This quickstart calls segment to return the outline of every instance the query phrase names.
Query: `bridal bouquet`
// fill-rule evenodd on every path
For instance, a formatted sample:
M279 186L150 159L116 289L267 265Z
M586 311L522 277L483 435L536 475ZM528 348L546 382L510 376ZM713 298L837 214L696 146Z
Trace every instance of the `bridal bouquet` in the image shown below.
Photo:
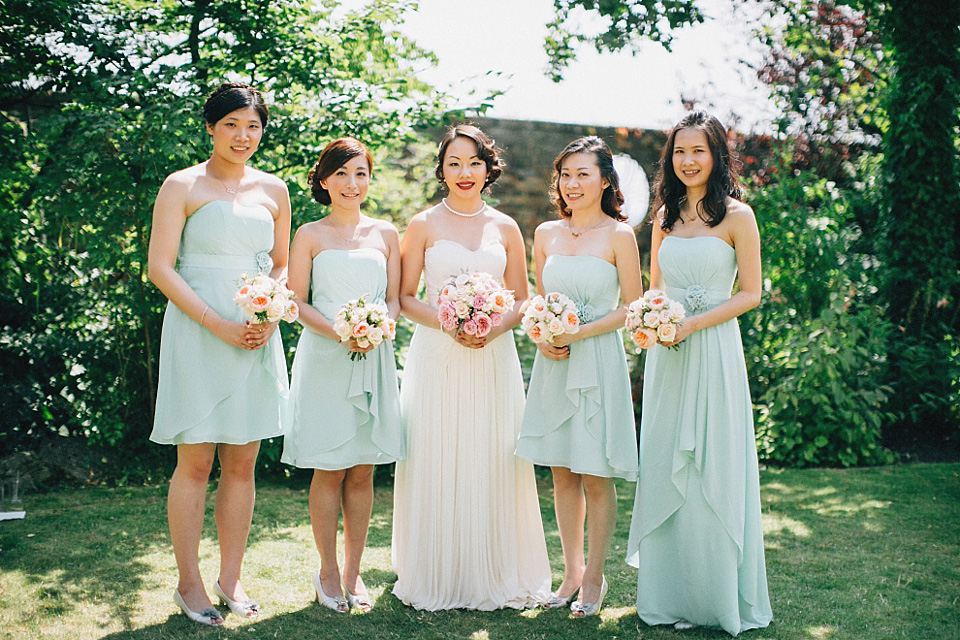
M685 316L685 309L680 303L670 299L662 291L650 289L642 297L628 305L625 323L625 327L633 341L639 349L646 349L658 342L671 342L675 339L678 326ZM678 344L671 348L679 348Z
M514 307L515 299L512 291L506 290L489 274L478 272L450 277L441 284L438 296L438 318L442 328L446 331L456 328L471 336L483 337L502 322L502 315Z
M551 342L557 336L563 334L574 334L578 332L580 327L580 320L576 304L566 295L552 291L544 296L536 295L524 304L521 326L534 343L539 343L544 341Z
M343 342L354 338L360 347L378 346L385 340L394 340L396 331L396 321L389 316L389 311L385 303L379 302L368 302L365 295L357 299L349 301L341 306L334 319L334 330ZM353 361L366 358L366 353L350 352L350 359Z
M299 316L299 309L295 301L295 294L287 288L285 279L276 280L265 274L259 274L252 278L248 278L245 273L240 279L239 288L233 299L244 312L248 318L253 320L257 323L268 323L283 320L293 323Z

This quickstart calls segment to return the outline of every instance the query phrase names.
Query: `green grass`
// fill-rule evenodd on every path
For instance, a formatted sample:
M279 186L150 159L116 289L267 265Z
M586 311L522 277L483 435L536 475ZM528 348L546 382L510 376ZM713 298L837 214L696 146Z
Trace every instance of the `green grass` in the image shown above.
M362 573L376 603L370 614L338 615L313 603L310 576L318 561L309 526L305 487L261 486L244 569L244 588L259 599L265 611L259 620L245 621L229 615L223 629L200 628L177 613L170 596L177 578L165 524L165 487L64 490L28 497L26 520L0 522L0 638L86 639L91 638L347 638L606 639L725 638L723 632L646 626L634 615L635 570L623 563L634 485L619 484L620 519L607 567L610 591L601 617L573 621L565 611L419 612L404 606L389 592L395 579L390 567L391 491L379 488ZM775 620L769 629L747 632L745 638L812 639L960 638L960 464L915 464L850 470L766 470L761 474L768 575ZM562 572L548 475L540 478L541 502L556 585ZM211 514L201 549L201 567L208 582L217 576L217 554Z

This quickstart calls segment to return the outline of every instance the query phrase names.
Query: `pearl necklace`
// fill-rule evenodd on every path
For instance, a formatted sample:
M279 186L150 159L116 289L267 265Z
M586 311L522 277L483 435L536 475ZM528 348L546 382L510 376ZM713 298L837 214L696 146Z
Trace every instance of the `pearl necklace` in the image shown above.
M464 213L457 211L450 207L445 197L441 201L442 204L449 212L461 217L474 217L480 214L486 210L487 205L484 201L480 209L475 212L471 213Z
M568 230L574 238L578 238L585 233L603 224L606 220L602 219L589 227L582 229L578 231L575 231L570 223L570 219L566 219L566 226Z

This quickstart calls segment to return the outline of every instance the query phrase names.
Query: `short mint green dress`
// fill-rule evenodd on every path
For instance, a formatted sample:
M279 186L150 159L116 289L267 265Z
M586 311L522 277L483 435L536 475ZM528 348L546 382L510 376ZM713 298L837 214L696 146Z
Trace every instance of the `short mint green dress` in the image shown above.
M638 463L636 431L627 364L620 329L571 343L569 357L559 362L546 358L538 351L535 357L516 454L538 465L567 468L576 473L605 477L615 477L636 481ZM600 318L616 308L619 300L619 281L616 267L603 259L592 256L568 256L552 254L547 257L542 271L543 287L546 292L560 292L571 298L577 305L582 320L589 321Z
M161 338L157 403L151 441L163 444L222 443L239 445L281 435L288 394L288 379L280 334L277 330L262 349L251 351L229 346L169 301L164 316ZM215 200L203 205L188 217L183 228L178 259L178 271L189 286L222 318L245 323L246 318L234 300L241 276L271 271L272 263L269 253L274 244L274 223L271 213L263 206L247 206L227 201Z
M338 470L360 465L373 465L393 462L403 457L404 450L393 342L388 340L366 354L366 358L351 361L349 351L342 345L305 328L300 336L292 368L291 393L292 427L284 439L282 462L303 468ZM373 247L349 250L323 250L314 257L311 278L311 304L332 323L341 305L366 294L368 302L384 301L387 287L387 261L383 253Z
M757 456L750 394L738 320L731 320L693 333L674 350L656 346L648 351L645 367L640 443L640 473L628 544L628 563L638 567L637 613L648 625L672 624L682 619L703 627L721 628L735 636L745 630L767 626L772 619L765 569ZM705 311L729 299L737 270L736 253L724 240L714 237L679 238L667 235L658 251L658 260L666 286L665 293L685 306L688 317Z

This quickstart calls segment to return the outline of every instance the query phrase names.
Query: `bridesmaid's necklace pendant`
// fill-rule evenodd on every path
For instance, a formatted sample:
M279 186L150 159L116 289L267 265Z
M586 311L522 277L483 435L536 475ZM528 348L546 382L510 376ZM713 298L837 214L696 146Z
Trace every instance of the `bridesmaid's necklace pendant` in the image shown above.
M474 217L480 214L486 210L487 204L484 202L480 208L476 212L470 213L463 213L452 208L447 202L446 198L442 198L441 202L445 209L451 213L458 216L467 218Z
M585 233L601 225L606 221L602 219L596 223L586 228L577 231L576 232L570 222L569 218L566 221L566 227L575 240Z

